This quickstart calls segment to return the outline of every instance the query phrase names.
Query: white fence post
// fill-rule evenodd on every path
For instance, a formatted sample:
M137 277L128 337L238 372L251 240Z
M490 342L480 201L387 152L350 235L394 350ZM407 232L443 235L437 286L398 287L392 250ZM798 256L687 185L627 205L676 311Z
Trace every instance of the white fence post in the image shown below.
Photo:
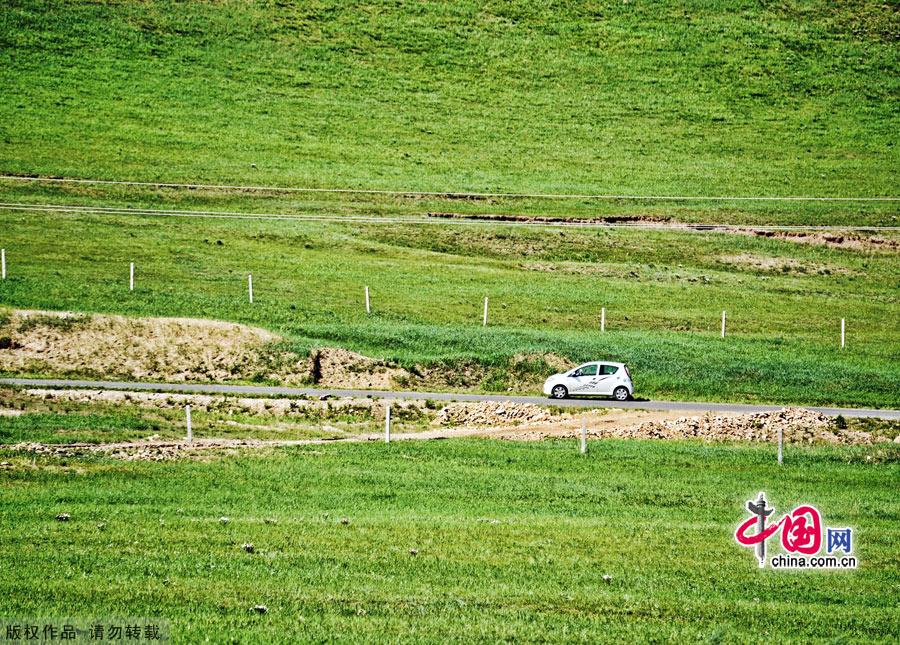
M369 314L371 313L369 287L365 285L365 301L366 313Z
M606 316L605 307L601 307L601 332L605 332L605 322Z
M586 420L584 416L582 416L581 437L580 450L581 454L586 454L587 450L586 436Z
M845 345L845 320L843 317L841 320L841 349L844 349Z
M6 261L5 248L0 250L0 274L2 274L2 279L6 280Z
M248 289L249 301L252 305L253 301L253 289L252 274L248 274Z
M130 292L134 290L134 262L131 262L130 265L129 288Z
M390 443L390 436L391 414L391 407L390 403L386 402L385 432L385 443Z
M186 417L187 435L187 440L190 444L193 440L192 429L191 413L191 409L189 404L185 406Z
M488 297L485 297L484 301L483 322L483 326L487 326L488 316Z
M726 311L724 310L722 311L721 332L721 337L724 338L726 334Z

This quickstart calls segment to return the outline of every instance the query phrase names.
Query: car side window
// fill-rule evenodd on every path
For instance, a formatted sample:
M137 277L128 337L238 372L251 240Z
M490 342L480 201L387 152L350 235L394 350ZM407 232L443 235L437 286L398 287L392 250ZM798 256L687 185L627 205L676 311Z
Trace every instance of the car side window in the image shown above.
M619 369L618 367L610 365L603 365L601 374L606 375L612 375L617 373Z
M575 376L593 376L597 375L597 365L587 365L578 369L574 375Z

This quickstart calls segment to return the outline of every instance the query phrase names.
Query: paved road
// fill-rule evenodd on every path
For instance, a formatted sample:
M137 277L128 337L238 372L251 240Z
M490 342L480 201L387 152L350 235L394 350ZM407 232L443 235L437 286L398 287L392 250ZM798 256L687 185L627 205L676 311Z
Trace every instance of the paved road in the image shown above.
M507 395L365 390L212 384L160 383L141 382L3 378L0 384L36 387L97 389L102 390L142 390L166 392L238 394L261 396L301 396L368 397L390 399L430 399L440 401L485 401L526 403L566 407L640 409L648 410L681 411L686 413L711 412L751 413L778 410L785 406L695 402L637 400L624 402L602 399L580 399L552 400L542 397ZM892 420L900 420L900 410L881 409L808 407L830 416L842 415L846 417L873 417Z

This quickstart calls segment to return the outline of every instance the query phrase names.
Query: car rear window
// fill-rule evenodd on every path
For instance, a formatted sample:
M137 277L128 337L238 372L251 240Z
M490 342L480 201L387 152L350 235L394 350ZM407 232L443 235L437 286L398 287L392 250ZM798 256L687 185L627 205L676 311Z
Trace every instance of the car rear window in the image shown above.
M611 375L617 373L619 369L617 366L607 365L602 365L602 375Z

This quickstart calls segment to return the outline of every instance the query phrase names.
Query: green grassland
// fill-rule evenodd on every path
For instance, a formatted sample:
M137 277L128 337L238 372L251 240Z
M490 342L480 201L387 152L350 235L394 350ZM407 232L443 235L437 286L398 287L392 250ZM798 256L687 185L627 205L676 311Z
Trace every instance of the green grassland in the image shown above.
M891 642L900 630L897 595L900 537L896 504L897 460L892 448L789 448L784 468L776 466L773 446L728 446L686 442L592 441L587 457L579 455L574 440L527 443L467 441L317 446L203 460L159 463L29 457L6 450L1 456L11 465L0 471L0 555L11 564L0 569L0 616L154 616L171 621L176 642L223 641L236 632L243 642L350 641L673 641L746 642L751 640ZM764 489L780 515L804 502L818 506L826 526L854 526L859 569L853 572L760 572L752 553L736 544L732 532L745 515L744 503ZM269 608L263 616L249 611L257 603ZM68 523L55 520L57 513L70 513Z
M573 442L452 441L293 447L158 463L91 457L46 457L0 448L0 617L155 616L171 621L176 642L403 641L893 641L899 633L897 447L790 447L779 469L773 446L600 440L582 457ZM899 15L893 2L466 2L52 2L9 0L0 11L0 174L277 186L344 187L394 190L657 195L895 196L900 159ZM476 363L486 372L476 388L500 392L548 371L547 352L576 362L601 357L628 362L641 397L900 407L900 255L890 242L837 247L741 234L665 230L534 228L467 223L436 225L71 214L0 210L0 247L7 249L8 278L0 282L0 339L7 307L224 319L280 332L291 349L342 346L407 366L434 365L452 374ZM646 218L741 224L897 226L897 202L776 202L420 196L118 187L0 180L0 202L387 218L440 213ZM780 514L803 502L818 505L828 526L854 526L860 570L817 574L764 572L732 536L747 501L764 489ZM6 408L25 407L23 415L0 417L0 441L91 442L181 436L181 411L26 401L15 390L0 390ZM213 412L195 414L196 436L326 437L323 419L238 418L238 429ZM375 421L354 415L326 422L350 433ZM717 337L721 310L729 311L729 335ZM137 263L135 292L127 291L128 262ZM848 321L848 347L839 350L840 318ZM490 325L480 326L484 297L490 297ZM246 274L254 276L255 303L247 303ZM363 287L371 288L373 314L364 313ZM598 332L600 307L607 308L607 332ZM400 428L416 430L421 420L400 420Z
M877 2L615 2L424 2L420 3L240 2L51 2L11 0L0 15L0 171L103 178L398 189L661 195L893 195L896 191L898 164L898 19L894 4ZM859 205L849 205L827 216L846 221Z
M417 364L444 365L449 372L470 361L490 369L480 388L502 392L517 381L515 370L547 372L546 363L528 357L552 352L577 362L601 357L624 360L632 367L640 396L688 399L764 401L897 407L900 403L900 357L897 252L875 248L855 250L736 234L608 229L560 230L474 225L428 226L191 219L1 212L2 244L7 250L8 278L0 284L0 304L18 307L222 319L257 325L279 332L300 352L314 346L342 346L411 367ZM729 311L729 336L718 338L721 310ZM839 350L840 318L848 320L848 347ZM128 263L136 262L136 291L128 292ZM490 298L489 326L481 327L483 297ZM253 273L255 303L247 302L247 273ZM373 312L365 315L364 286L370 286ZM600 307L607 307L607 332L599 333Z

